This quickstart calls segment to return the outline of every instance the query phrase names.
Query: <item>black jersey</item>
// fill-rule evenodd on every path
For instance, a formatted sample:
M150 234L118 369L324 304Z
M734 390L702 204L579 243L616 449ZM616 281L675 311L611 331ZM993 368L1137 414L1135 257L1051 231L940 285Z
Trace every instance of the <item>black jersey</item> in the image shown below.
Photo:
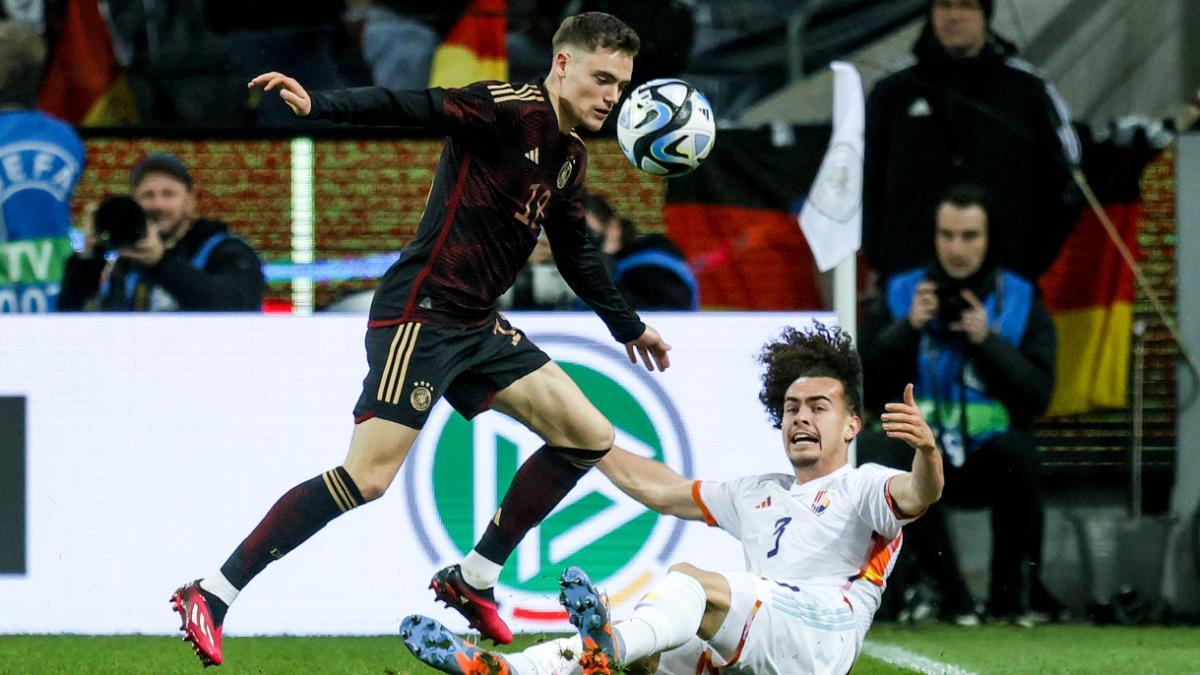
M416 92L398 92L375 87L312 93L312 116L344 122L417 126L435 129L447 136L416 237L403 249L400 259L384 274L371 306L370 326L382 326L415 320L444 325L479 325L494 313L496 299L510 287L532 251L544 226L557 265L568 285L604 320L615 339L625 343L640 336L645 327L614 286L599 253L588 238L581 199L587 166L586 147L575 133L563 134L544 88L539 84L480 82L461 89L433 89Z

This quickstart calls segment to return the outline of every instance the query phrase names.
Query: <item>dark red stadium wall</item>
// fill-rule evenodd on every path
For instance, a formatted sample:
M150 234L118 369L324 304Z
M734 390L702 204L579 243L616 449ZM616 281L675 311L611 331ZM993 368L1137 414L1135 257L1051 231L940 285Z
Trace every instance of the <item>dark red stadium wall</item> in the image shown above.
M265 262L287 262L292 255L292 160L290 139L251 140L236 138L197 139L96 137L86 140L87 166L73 202L76 220L87 203L99 201L109 194L127 193L128 169L149 152L163 150L176 153L189 166L196 186L197 214L227 221L260 252ZM339 137L314 140L313 190L315 259L343 259L397 251L414 236L441 147L441 140L388 138L357 139ZM663 231L664 181L634 170L611 139L589 139L589 185L650 233ZM320 308L348 293L375 288L374 278L316 283L315 306ZM291 303L291 284L274 281L268 291L268 302Z
M291 254L291 209L292 199L290 142L286 140L230 140L143 138L87 138L86 143L86 167L76 192L73 208L77 222L86 204L113 194L128 194L129 168L151 151L167 151L177 154L188 167L195 185L198 215L231 222L237 234L252 243L266 262L287 261ZM278 284L271 288L269 296L290 299L290 285Z

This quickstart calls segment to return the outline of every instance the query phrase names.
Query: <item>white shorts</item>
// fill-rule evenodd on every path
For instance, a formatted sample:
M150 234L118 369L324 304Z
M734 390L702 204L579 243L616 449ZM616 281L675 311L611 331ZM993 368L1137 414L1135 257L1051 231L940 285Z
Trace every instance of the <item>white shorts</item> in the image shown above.
M693 675L712 672L753 675L847 674L852 666L859 650L857 624L850 605L837 588L806 589L788 586L747 573L724 573L732 592L730 612L714 637L707 642L695 636L681 647L662 653L657 672L666 675Z

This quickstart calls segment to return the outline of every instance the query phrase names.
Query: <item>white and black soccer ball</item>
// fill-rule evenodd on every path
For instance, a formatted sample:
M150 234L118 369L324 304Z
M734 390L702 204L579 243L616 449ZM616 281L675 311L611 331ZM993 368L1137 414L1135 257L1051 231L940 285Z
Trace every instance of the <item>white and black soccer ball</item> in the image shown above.
M621 106L617 123L618 142L624 154L635 167L653 175L671 177L683 175L695 169L709 154L715 144L715 121L711 106L702 93L684 81L677 79L655 79L635 87Z

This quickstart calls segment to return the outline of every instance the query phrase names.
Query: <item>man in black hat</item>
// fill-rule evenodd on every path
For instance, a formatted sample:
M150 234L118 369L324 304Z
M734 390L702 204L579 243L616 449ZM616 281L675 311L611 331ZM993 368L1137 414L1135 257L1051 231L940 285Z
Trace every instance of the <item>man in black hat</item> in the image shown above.
M1051 83L1042 78L1030 64L1015 57L1015 46L991 30L992 0L930 0L927 24L913 48L914 58L876 84L868 100L866 112L863 245L868 265L880 275L881 289L890 276L933 261L933 224L938 197L953 184L970 183L986 187L996 197L990 219L992 243L999 262L1033 282L1052 264L1076 220L1078 200L1069 174L1080 160L1080 147L1066 106Z
M261 260L249 244L230 234L227 223L195 217L195 198L192 179L184 163L175 155L163 152L150 154L131 169L130 186L136 205L107 200L96 213L91 211L84 217L85 248L68 259L57 308L67 311L94 309L109 311L167 311L176 310L259 311L265 289ZM106 240L105 226L130 227L142 234L134 241ZM110 247L116 255L106 255Z

